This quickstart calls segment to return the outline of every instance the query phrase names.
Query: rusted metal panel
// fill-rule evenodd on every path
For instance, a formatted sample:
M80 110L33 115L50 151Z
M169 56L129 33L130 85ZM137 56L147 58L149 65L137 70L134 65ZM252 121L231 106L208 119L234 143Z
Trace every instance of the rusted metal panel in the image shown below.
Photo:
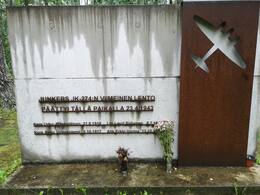
M180 96L179 147L179 165L184 166L244 166L246 162L246 156L250 111L252 87L258 20L259 2L204 2L196 3L188 2L183 4L182 29L181 77ZM203 32L203 27L211 31L211 24L217 29L221 28L223 32L229 32L231 40L226 44L233 44L235 49L239 53L234 57L241 60L239 66L239 61L233 62L228 56L231 49L218 49L208 56L204 56L209 51L212 46L221 44L213 44L215 40L212 41L212 35ZM219 41L229 41L227 34L223 33L223 37ZM202 21L204 27L199 26L202 19L208 22ZM197 63L196 59L202 59L201 64ZM192 55L198 57L192 59ZM235 38L239 35L239 40ZM232 28L233 30L227 31Z

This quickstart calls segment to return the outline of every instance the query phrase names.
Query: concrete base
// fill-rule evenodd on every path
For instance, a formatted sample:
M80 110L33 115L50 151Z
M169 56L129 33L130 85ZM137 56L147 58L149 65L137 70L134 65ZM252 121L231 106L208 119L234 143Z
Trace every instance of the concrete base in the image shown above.
M182 168L175 170L170 174L166 173L164 165L154 163L150 164L138 163L129 163L129 172L127 176L120 174L116 163L90 163L86 164L67 164L57 165L53 164L47 165L26 165L16 172L4 186L0 190L1 195L10 194L14 195L19 194L19 195L38 194L43 191L47 194L84 194L85 189L90 194L118 194L127 190L127 194L140 194L146 191L150 194L239 194L243 192L247 194L260 194L260 167L256 166L251 168L233 167L221 167L213 168L192 167Z

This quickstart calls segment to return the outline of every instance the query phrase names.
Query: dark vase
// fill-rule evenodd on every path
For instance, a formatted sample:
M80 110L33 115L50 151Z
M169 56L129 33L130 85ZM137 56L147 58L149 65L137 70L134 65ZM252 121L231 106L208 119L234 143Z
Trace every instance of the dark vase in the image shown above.
M120 162L120 169L121 173L126 174L127 174L128 168L128 162L123 160Z
M166 162L166 171L168 174L172 172L172 159L167 159Z

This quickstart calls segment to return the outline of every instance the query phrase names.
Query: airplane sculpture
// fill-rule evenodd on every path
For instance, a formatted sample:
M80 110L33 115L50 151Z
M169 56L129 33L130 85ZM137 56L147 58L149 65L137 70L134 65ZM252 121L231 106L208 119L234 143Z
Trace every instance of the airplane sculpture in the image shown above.
M214 44L212 48L201 58L192 54L191 53L191 57L196 64L195 68L199 67L200 68L209 74L209 70L207 64L204 62L218 49L227 57L231 60L237 65L241 68L244 69L246 68L246 65L244 61L234 46L238 42L238 38L234 39L230 38L231 33L235 30L231 29L225 33L224 29L225 23L222 23L219 28L214 27L214 26L207 21L202 18L198 16L194 16L194 19L196 23L199 28L207 37L210 41Z

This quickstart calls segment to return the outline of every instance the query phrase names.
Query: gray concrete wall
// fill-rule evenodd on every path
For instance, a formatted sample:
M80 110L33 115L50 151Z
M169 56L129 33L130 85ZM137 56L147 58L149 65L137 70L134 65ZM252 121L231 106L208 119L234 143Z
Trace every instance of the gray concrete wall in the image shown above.
M250 123L249 128L248 143L248 147L247 154L255 156L256 152L257 140L257 135L259 131L260 125L260 24L260 9L259 11L259 21L258 28L257 43L255 61L255 67L254 74L253 87L251 104Z
M119 145L130 148L132 158L162 158L162 151L157 138L152 135L108 135L34 136L33 122L77 122L89 120L94 121L116 121L121 120L134 121L157 120L173 120L175 124L174 158L178 158L178 138L179 86L180 68L181 28L180 9L174 6L128 6L106 7L91 7L47 7L9 8L8 13L9 35L15 79L19 130L22 147L23 161L30 162L65 161L93 159L103 159L115 157L115 151ZM156 95L155 108L153 112L139 115L135 114L120 114L116 113L112 116L106 113L100 114L43 114L38 103L40 96L55 96L58 95L71 96L80 95ZM260 98L259 93L260 58L258 54L256 60L248 145L248 154L254 154L256 143L256 133L260 125L259 114ZM260 53L259 34L256 54Z
M23 162L70 161L96 159L107 159L116 157L115 151L120 145L132 150L131 158L144 159L162 158L162 150L157 136L136 134L132 135L80 135L38 136L34 135L33 123L46 122L125 121L146 121L171 120L175 122L174 158L177 158L178 112L180 52L181 35L180 30L180 9L174 6L122 6L116 7L48 7L10 8L8 12L9 34L16 85L16 92L19 130L22 147ZM157 100L153 103L154 111L145 113L116 113L112 114L104 113L72 113L66 114L42 113L38 101L41 96L84 96L87 95L155 95Z
M179 11L173 6L135 6L133 7L38 7L24 9L26 8L10 8L8 12L11 48L13 53L14 71L16 79L67 78L93 78L116 77L162 77L169 76L173 77L179 75L180 38L180 20Z

